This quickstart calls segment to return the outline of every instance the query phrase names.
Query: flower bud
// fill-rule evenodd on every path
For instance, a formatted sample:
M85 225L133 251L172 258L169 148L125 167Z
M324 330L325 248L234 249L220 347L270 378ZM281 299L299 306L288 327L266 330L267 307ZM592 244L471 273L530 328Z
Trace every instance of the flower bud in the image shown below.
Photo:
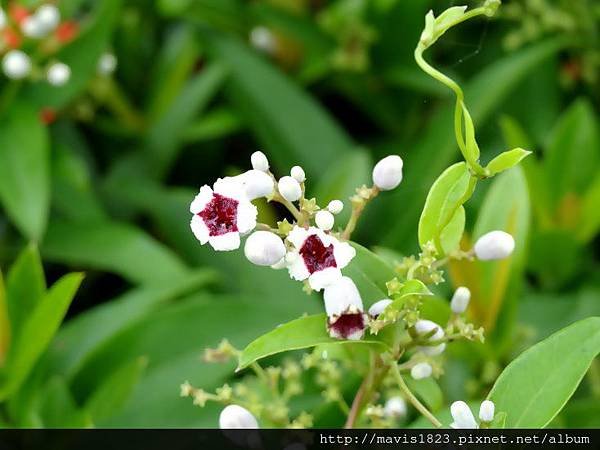
M452 417L454 421L450 426L456 429L474 429L478 428L477 423L468 405L463 401L457 401L452 404L450 409Z
M58 62L50 66L47 72L47 80L51 85L59 87L65 85L69 80L71 75L71 71L70 67L63 63Z
M251 162L253 169L265 172L269 170L269 163L267 158L265 154L260 151L255 151L251 156Z
M329 202L327 208L332 214L336 215L342 212L344 205L342 201L337 199Z
M369 315L374 319L376 319L392 302L393 304L392 300L388 299L382 299L371 305L371 306L368 311Z
M244 248L244 253L248 260L254 264L262 266L270 266L278 263L284 259L286 251L285 245L280 237L269 231L256 231L247 238Z
M279 180L278 184L278 188L281 195L288 201L293 202L299 200L302 194L301 187L297 180L289 176L284 176Z
M261 26L252 29L250 33L250 42L255 48L264 52L268 54L275 52L276 48L276 39L272 32L268 28Z
M335 220L333 214L326 210L319 210L315 216L315 220L317 227L324 231L328 231L332 229L334 225Z
M489 400L484 400L481 404L479 412L479 417L482 422L486 422L488 423L493 421L495 412L495 406L493 402Z
M420 320L416 322L415 327L417 334L422 335L427 335L433 332L433 334L427 340L433 341L437 341L444 338L445 334L441 326L429 320ZM446 344L442 343L435 346L419 346L418 349L427 355L432 356L439 355L445 350Z
M22 31L23 35L29 38L37 39L41 38L46 35L46 31L42 24L39 20L36 15L30 15L24 19L20 26Z
M496 230L487 233L480 237L476 242L474 248L475 255L481 260L496 260L505 258L511 255L515 246L514 238L509 234L500 230Z
M431 376L432 372L432 368L430 364L422 362L415 365L411 370L411 375L413 379L418 380L427 378Z
M31 61L28 55L19 50L11 50L6 54L2 60L2 66L4 74L9 78L15 80L22 79L29 75L31 70Z
M117 59L115 55L111 53L107 52L102 54L98 62L97 71L102 75L108 75L112 74L116 70L117 64Z
M274 190L274 182L271 176L262 171L252 169L239 176L242 182L246 191L246 194L250 200L253 200L260 197L265 197L271 195Z
M376 187L383 191L391 190L397 187L402 180L403 160L397 155L390 155L380 160L374 167L372 175L373 181Z
M300 183L304 182L306 178L305 173L302 167L298 166L293 166L290 173L292 177L293 178Z
M366 318L363 312L363 304L358 290L352 279L343 276L340 280L326 287L324 291L324 300L326 312L328 316L328 327L330 336L339 339L357 340L362 338L366 324Z
M58 9L55 5L50 4L46 4L39 7L35 14L36 19L38 20L40 24L43 28L45 34L50 32L54 30L58 25L60 21L60 13Z
M391 398L387 400L384 406L384 415L389 418L399 418L404 417L407 413L407 406L405 400L401 397L397 396Z
M456 314L460 314L464 313L468 306L470 300L471 294L469 289L461 286L457 288L452 298L451 303L451 308L452 312Z
M259 427L256 418L246 409L238 405L231 404L224 408L221 413L219 419L219 427L222 429L258 429Z

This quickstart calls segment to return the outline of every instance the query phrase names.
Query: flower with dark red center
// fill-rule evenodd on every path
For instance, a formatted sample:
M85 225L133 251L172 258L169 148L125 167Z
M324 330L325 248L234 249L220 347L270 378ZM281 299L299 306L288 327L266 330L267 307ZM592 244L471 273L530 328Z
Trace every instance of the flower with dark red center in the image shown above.
M341 270L348 265L356 253L353 247L349 243L339 241L334 237L315 227L305 228L295 226L288 235L287 240L292 244L293 248L286 257L289 272L291 277L299 281L308 280L312 289L319 291L330 284L339 280L342 276Z
M364 313L362 300L359 292L352 279L346 277L342 277L325 288L324 293L325 308L328 317L327 326L330 336L337 339L359 340L363 336L367 323L367 317Z
M234 250L240 247L240 234L245 234L253 230L256 226L257 209L248 199L244 185L234 178L225 178L216 180L212 190L207 184L201 188L199 193L192 202L190 206L190 211L193 215L191 222L191 227L195 236L203 245L208 242L215 250L224 251Z

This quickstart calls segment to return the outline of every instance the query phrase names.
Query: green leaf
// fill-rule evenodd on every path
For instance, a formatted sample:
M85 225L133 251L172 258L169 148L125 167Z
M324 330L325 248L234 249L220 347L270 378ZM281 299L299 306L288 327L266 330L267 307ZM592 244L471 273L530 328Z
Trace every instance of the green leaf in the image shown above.
M11 334L11 326L9 318L6 295L2 273L0 270L0 384L3 376L2 370L10 342Z
M366 308L374 302L388 297L386 283L394 278L396 274L394 270L389 264L376 254L358 244L350 242L356 251L356 255L351 262L343 271L344 275L348 276L354 281L358 288Z
M75 265L83 265L117 273L134 282L141 283L152 283L169 282L184 276L188 270L182 261L169 249L153 239L140 229L122 223L101 221L83 224L59 221L52 221L42 247L42 255L50 260Z
M463 116L465 131L465 158L471 167L474 169L478 167L478 162L480 154L480 150L476 140L475 131L473 121L469 112L465 104L462 103Z
M123 406L131 394L134 388L139 381L143 372L147 365L147 358L141 357L133 361L124 365L118 369L106 379L102 383L89 398L86 403L84 408L90 415L96 424L100 423L105 419L111 416Z
M326 328L327 318L326 314L319 314L304 317L297 319L280 326L258 338L249 344L242 352L239 358L238 369L243 369L259 359L282 352L307 348L316 346L322 344L358 344L377 345L385 349L386 347L383 342L374 340L362 340L358 341L338 340L331 338L328 333Z
M28 318L23 327L17 341L11 346L6 365L6 378L0 386L0 400L4 399L17 389L22 384L58 329L77 290L84 276L79 273L73 273L64 276L53 285L42 300Z
M205 32L210 49L230 70L230 85L228 91L244 118L266 149L277 169L287 171L291 165L301 165L309 177L323 174L323 168L332 166L355 147L351 140L326 112L315 101L281 73L252 52L234 38L217 32Z
M41 421L36 427L53 428L88 428L92 426L91 419L87 413L79 408L69 389L69 387L65 379L61 377L53 377L47 384L41 393L34 411L30 411L33 417L30 417L29 421Z
M588 242L596 236L600 227L600 210L597 205L600 205L600 174L597 174L592 183L583 196L581 208L581 216L579 225L576 231L578 240L584 243Z
M461 239L455 235L458 230L462 235L460 207L470 196L474 187L474 182L465 162L460 162L451 166L443 172L433 184L427 197L419 223L418 235L420 244L422 248L429 242L433 242L441 255L445 254L448 249L441 243L441 235L446 227L451 224L449 230L445 235L446 246L452 246ZM462 222L464 228L464 215Z
M28 97L40 107L62 108L74 97L87 88L90 79L96 75L99 58L109 45L109 40L118 19L121 6L121 0L107 0L94 3L95 7L91 13L92 17L89 22L81 22L85 25L77 38L60 50L56 58L70 67L72 74L68 83L61 87L52 86L46 82L45 78L28 89Z
M449 254L460 247L459 245L464 232L466 217L465 208L461 205L456 211L448 224L443 229L440 234L440 244L445 254Z
M574 324L558 332L527 350L508 365L497 380L488 397L496 406L496 411L507 413L506 424L507 428L544 428L558 414L575 391L594 358L600 353L600 317L590 317Z
M28 245L21 253L9 271L6 284L6 298L11 327L12 339L14 340L19 336L20 332L28 317L30 316L45 294L46 288L46 283L42 265L38 251L35 245Z
M36 110L23 103L17 103L9 111L0 121L0 198L8 215L23 234L32 241L39 241L44 233L48 216L50 195L48 139L46 130L41 123Z
M490 172L490 177L496 174L511 168L516 165L522 160L532 152L519 148L513 149L502 153L491 160L485 168Z

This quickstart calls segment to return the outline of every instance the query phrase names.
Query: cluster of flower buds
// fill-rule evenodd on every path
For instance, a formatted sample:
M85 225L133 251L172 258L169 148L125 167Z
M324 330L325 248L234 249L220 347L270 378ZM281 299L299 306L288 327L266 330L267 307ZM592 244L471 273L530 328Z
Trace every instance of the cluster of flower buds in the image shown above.
M489 400L485 400L480 404L479 414L480 424L478 424L469 406L463 401L457 401L452 404L450 409L453 421L450 425L452 428L459 429L474 429L488 427L494 419L495 413L495 406L493 402Z
M292 279L307 283L310 289L324 292L325 306L328 316L328 330L332 337L343 339L361 339L369 317L364 312L362 300L355 284L351 279L342 275L342 270L349 264L356 254L354 247L347 242L348 232L335 229L335 216L343 210L345 204L340 200L331 200L325 209L318 206L315 199L305 199L305 171L299 166L292 167L290 174L277 179L270 170L269 161L263 153L258 151L251 155L252 169L237 176L220 178L211 186L204 184L190 206L192 231L201 244L209 244L216 251L229 251L239 249L243 235L249 235L244 245L244 253L249 261L259 266L270 266L275 269L287 269ZM381 190L390 190L398 186L402 179L402 159L394 154L379 161L373 171L373 186L369 188L362 186L353 200L353 216L359 215L366 203ZM286 220L279 222L277 229L257 222L258 210L252 201L262 197L285 205L295 219L291 224Z
M39 79L44 78L51 86L63 86L68 82L71 76L71 70L69 66L53 58L54 54L64 45L74 39L78 31L78 27L75 22L67 21L61 22L60 12L57 6L49 2L38 6L35 10L31 10L13 1L9 6L7 13L0 8L0 53L3 53L2 62L2 70L5 76L13 80L21 80L26 78Z

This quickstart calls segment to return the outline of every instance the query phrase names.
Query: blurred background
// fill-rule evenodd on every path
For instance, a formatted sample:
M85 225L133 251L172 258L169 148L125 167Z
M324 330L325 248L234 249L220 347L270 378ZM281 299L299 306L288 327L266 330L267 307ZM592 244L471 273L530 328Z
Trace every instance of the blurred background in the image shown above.
M460 159L453 132L453 94L420 71L412 56L429 8L439 13L457 2L447 0L129 0L59 0L62 17L77 24L77 35L56 53L73 71L69 83L59 88L36 81L0 79L0 261L9 308L5 315L0 294L0 426L216 427L219 406L199 408L179 396L179 385L186 380L209 391L233 378L234 364L207 364L201 360L202 350L226 338L240 348L276 325L323 309L319 295L307 296L287 274L250 265L240 252L216 253L196 241L189 229L189 204L201 185L248 169L250 154L259 149L268 155L275 175L283 176L297 163L307 171L309 192L323 205L335 197L346 201L358 185L369 182L373 162L391 153L404 158L404 181L397 190L380 196L368 208L353 239L393 261L417 251L417 222L429 187L446 166ZM482 398L504 366L527 347L579 318L600 314L600 141L598 119L600 87L600 4L592 0L506 0L494 20L475 20L447 33L426 57L464 87L485 162L501 151L518 146L535 151L520 167L481 185L467 205L467 234L464 245L491 225L513 232L519 249L508 264L455 264L450 267L446 294L462 283L474 291L472 320L488 330L486 344L459 344L451 350L441 385L440 409L455 399ZM552 425L570 427L600 426L600 362L597 358L575 396ZM315 412L315 426L340 426L342 418L315 390L301 397L301 408ZM62 313L42 309L44 294L67 298L77 289L61 326ZM97 72L97 61L107 50L117 57L115 72ZM80 287L72 280L45 294L45 289L70 272L86 272ZM264 203L261 221L271 223L284 212ZM10 298L33 299L19 312L11 311ZM357 380L348 380L346 389L351 400ZM2 365L18 354L19 364Z

